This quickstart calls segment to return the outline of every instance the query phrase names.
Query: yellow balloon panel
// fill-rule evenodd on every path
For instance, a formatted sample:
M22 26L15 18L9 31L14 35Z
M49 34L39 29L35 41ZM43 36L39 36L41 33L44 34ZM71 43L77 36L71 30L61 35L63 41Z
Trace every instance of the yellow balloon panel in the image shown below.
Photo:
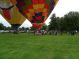
M12 16L11 20L6 19L8 20L7 21L11 23L12 24L21 24L27 19L25 17L20 14L16 8L17 7L13 7L11 11L11 16Z
M33 7L35 9L37 9L42 8L40 9L44 8L44 4L34 4Z

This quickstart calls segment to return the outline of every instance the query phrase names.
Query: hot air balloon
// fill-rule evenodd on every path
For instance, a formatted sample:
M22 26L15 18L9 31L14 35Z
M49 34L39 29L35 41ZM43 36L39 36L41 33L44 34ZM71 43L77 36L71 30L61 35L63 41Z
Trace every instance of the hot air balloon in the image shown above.
M17 7L13 4L12 4L10 0L0 0L0 13L5 19L6 20L11 24L13 29L17 29L26 19L25 17L20 14Z
M59 0L16 0L16 1L15 3L15 0L11 0L14 1L14 4L16 3L16 5L21 13L22 13L22 15L26 17L32 24L34 28L40 29L43 25L46 19L47 19L51 12L54 8L58 1Z

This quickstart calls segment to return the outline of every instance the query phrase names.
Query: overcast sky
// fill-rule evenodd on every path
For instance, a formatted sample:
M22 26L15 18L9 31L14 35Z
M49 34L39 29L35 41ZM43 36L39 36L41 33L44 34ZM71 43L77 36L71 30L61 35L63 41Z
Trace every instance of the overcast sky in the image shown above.
M68 13L68 12L73 11L79 11L79 0L59 0L59 2L58 3L54 9L51 14L55 13L57 15L55 16L61 17ZM0 16L0 24L1 22L5 24L4 25L8 26L9 24L5 22L1 15ZM27 22L27 19L22 26L23 26L27 27L25 25L26 23L28 27L29 26L29 22ZM50 15L47 20L46 23L47 25L49 23L51 15Z

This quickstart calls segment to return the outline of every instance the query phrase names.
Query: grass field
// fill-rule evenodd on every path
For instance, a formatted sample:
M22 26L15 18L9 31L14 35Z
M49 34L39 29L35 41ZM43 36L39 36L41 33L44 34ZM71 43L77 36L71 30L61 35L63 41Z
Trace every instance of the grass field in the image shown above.
M52 35L42 35L44 36L35 35L28 33L21 33L17 34L7 33L1 33L0 36L0 59L79 59L79 34L78 34L74 36L63 34L65 35L60 35L56 36Z

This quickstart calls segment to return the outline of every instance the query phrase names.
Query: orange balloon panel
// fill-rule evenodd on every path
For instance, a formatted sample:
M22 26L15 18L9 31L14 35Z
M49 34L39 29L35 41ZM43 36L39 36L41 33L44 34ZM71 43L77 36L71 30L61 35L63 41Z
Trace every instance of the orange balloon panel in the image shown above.
M20 14L16 6L12 4L10 0L0 0L0 11L2 12L0 12L3 17L11 24L21 24L27 19L25 17Z
M16 0L10 0L12 4L16 5Z

